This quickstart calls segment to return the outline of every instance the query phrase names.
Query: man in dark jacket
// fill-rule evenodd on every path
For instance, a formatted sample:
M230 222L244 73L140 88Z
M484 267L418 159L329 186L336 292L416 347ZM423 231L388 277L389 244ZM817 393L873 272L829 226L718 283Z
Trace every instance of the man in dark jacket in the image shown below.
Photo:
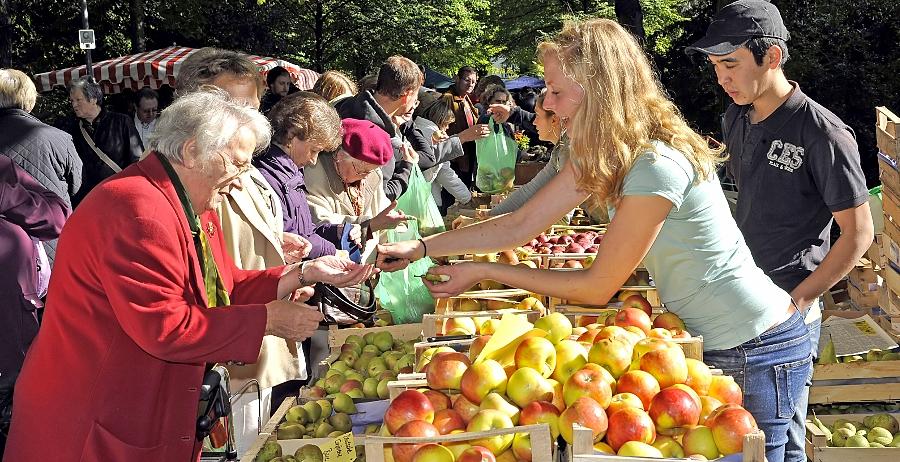
M417 154L405 139L404 130L400 127L409 121L418 101L418 91L424 80L423 74L414 62L402 56L391 56L380 68L375 91L363 91L353 97L342 100L335 106L342 119L352 118L371 121L389 134L394 151L393 159L382 167L385 193L389 200L394 200L406 191L413 163L417 162Z
M71 82L69 89L70 100L75 116L64 121L61 128L71 135L77 151L83 163L82 186L72 201L76 206L94 187L105 179L138 160L142 154L143 148L139 135L132 121L128 116L108 111L101 107L103 95L100 85L85 77Z
M82 162L75 149L70 135L60 130L45 124L30 114L36 102L36 87L29 77L20 71L12 69L0 69L0 124L3 128L0 132L0 153L11 157L15 163L36 179L41 185L61 198L67 207L71 209L71 199L79 190L82 180ZM46 252L51 265L54 261L57 241L53 239L44 243Z

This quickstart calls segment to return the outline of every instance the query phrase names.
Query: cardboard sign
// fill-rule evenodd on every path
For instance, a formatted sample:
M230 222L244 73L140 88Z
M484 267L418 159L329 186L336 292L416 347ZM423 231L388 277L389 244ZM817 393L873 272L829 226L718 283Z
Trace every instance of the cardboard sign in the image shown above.
M323 453L323 462L354 462L356 458L356 452L353 434L348 432L327 443L319 445Z

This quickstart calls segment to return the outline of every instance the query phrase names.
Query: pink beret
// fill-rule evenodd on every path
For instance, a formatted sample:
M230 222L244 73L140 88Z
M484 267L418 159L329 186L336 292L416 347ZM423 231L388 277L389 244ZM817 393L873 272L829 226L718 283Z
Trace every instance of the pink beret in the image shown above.
M393 149L389 135L381 128L370 121L354 119L342 119L343 132L342 147L351 157L361 161L380 166L385 165L393 157Z

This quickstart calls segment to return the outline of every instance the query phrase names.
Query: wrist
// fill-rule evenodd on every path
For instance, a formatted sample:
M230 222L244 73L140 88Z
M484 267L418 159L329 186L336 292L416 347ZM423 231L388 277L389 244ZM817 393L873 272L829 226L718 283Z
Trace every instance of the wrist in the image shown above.
M313 285L316 283L308 278L306 268L312 261L308 260L302 262L298 267L298 288L301 288Z
M427 246L423 238L418 238L419 246L422 250L422 256L418 259L423 259L427 257Z

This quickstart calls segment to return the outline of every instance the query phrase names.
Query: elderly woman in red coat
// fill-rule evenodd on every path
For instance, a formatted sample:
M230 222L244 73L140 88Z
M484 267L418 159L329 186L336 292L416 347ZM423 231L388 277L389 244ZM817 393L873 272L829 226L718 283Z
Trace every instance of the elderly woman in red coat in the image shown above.
M180 98L162 113L150 142L153 153L95 188L69 220L61 236L42 329L30 349L16 387L12 425L4 461L186 461L198 459L200 447L195 434L199 390L206 363L234 361L255 362L264 334L299 340L311 335L322 316L310 306L285 300L293 292L318 280L340 286L360 283L374 271L370 266L324 261L251 272L237 269L225 251L218 219L212 209L231 188L241 188L239 176L250 164L253 154L269 144L269 123L253 108L239 104L221 91L202 91Z

